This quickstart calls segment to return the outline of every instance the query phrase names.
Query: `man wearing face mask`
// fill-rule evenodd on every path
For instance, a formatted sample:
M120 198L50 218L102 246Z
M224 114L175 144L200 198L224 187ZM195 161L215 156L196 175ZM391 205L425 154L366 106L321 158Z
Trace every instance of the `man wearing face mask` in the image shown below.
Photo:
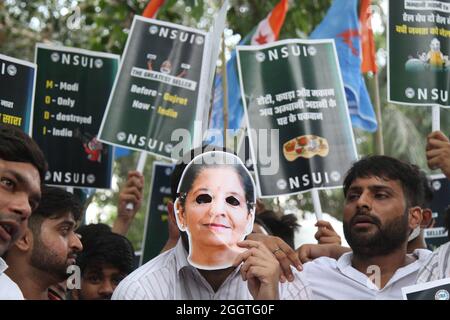
M194 300L225 300L272 299L276 298L293 299L309 299L309 289L303 285L300 279L290 291L284 290L279 290L278 281L280 277L279 263L273 253L267 249L264 244L253 241L243 241L237 245L249 250L237 257L233 265L214 270L200 269L189 263L189 241L186 233L182 232L176 246L153 259L132 273L119 284L112 296L113 300L175 299ZM211 151L212 147L205 147L201 150L193 150L178 163L172 174L172 192L174 203L178 196L177 191L179 182L186 167L194 157L206 149ZM223 175L222 179L208 179L207 189L213 190L225 183L227 177ZM191 210L183 217L187 217L194 212L189 206L203 206L204 199L195 199L197 204L193 203L185 206L186 210ZM205 225L200 218L199 222L192 225L200 228ZM225 228L211 222L208 228ZM207 230L201 231L213 240ZM195 191L190 191L192 195L196 195ZM189 194L185 201L190 201ZM183 210L181 202L179 209ZM181 216L185 211L180 211Z

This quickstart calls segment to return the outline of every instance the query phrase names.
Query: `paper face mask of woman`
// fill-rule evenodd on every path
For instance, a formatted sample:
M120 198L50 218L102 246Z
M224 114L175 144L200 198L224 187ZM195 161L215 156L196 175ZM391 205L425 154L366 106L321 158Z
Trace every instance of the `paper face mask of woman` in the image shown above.
M175 205L177 212L177 222L180 230L188 232L189 242L189 254L188 261L195 267L208 270L221 269L230 267L235 257L245 250L237 246L238 242L243 240L252 230L254 218L255 189L251 176L238 158L231 154L220 152L221 156L229 161L218 161L213 164L195 164L196 158L186 167L179 185L179 197ZM235 164L228 164L231 159ZM199 156L204 158L207 153ZM220 153L216 151L211 153Z

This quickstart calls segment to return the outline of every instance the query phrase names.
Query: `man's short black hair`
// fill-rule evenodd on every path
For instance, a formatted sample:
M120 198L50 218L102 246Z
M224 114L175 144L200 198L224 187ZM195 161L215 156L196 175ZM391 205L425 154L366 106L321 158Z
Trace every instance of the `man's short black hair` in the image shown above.
M343 185L344 195L346 196L351 184L358 178L378 177L379 178L389 180L399 180L405 196L406 203L408 208L421 205L418 202L422 201L424 192L422 181L420 177L420 172L417 167L403 161L387 156L374 155L365 157L354 163L347 173Z
M41 184L44 180L45 174L47 170L47 163L43 154L36 142L19 128L15 126L3 124L0 124L0 159L7 161L29 163L35 167L39 173L41 181Z
M420 175L419 175L421 180L423 191L423 198L420 200L419 198L417 205L424 209L429 207L430 209L433 198L433 190L431 185L431 181L428 178L426 174L423 170L419 170Z
M68 213L71 213L73 218L76 222L80 221L83 211L83 206L79 199L71 193L61 188L45 186L42 186L41 199L38 207L29 218L29 227L35 234L39 234L41 224L44 219L57 219L64 216Z
M135 256L133 247L131 243L126 237L112 232L109 227L103 224L92 224L79 227L77 233L81 235L81 241L83 246L83 250L77 257L77 264L80 268L82 274L89 268L100 268L106 265L109 265L116 268L121 272L125 274L131 273L135 268Z
M258 218L258 220L263 222L263 226L267 227L272 235L277 236L284 240L289 246L294 249L294 242L295 232L299 226L297 217L293 214L281 214L277 215L274 211L270 210L266 210L256 215L258 216L254 219Z

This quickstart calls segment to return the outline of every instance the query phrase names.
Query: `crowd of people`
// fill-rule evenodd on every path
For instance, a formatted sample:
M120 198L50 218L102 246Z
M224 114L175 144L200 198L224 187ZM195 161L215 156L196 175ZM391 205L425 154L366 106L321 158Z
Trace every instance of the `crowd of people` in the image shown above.
M104 224L79 225L86 209L75 195L60 188L45 186L43 182L47 167L45 157L35 142L18 128L0 124L0 299L71 300L105 299L122 300L160 299L213 300L283 299L296 300L321 299L402 299L402 288L416 284L450 277L450 241L432 252L427 249L423 230L434 225L430 205L433 195L425 173L415 165L387 156L376 155L364 157L352 164L344 179L343 188L344 197L343 230L349 247L341 247L341 239L329 222L317 221L316 244L307 244L294 249L294 232L299 226L294 216L280 214L266 209L257 198L252 175L238 163L220 162L206 165L193 163L194 156L206 157L205 147L193 150L177 163L171 177L172 202L168 203L169 237L160 255L141 266L137 266L133 247L126 235L136 213L142 205L144 181L143 175L135 171L130 172L120 192L117 217L112 227ZM450 180L450 141L443 132L437 131L427 137L426 158L431 169L440 169ZM224 155L226 159L238 158L222 148L213 149L214 156ZM450 206L446 211L446 228L449 228ZM130 210L127 203L134 204Z

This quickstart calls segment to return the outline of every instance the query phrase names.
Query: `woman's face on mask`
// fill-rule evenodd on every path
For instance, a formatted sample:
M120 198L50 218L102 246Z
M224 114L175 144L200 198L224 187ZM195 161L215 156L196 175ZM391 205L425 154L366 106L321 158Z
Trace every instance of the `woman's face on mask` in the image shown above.
M178 216L180 224L186 228L190 237L193 247L197 243L201 242L203 246L226 246L231 247L244 238L247 233L249 224L252 224L252 214L249 213L247 206L247 201L242 183L236 171L231 167L216 167L202 170L196 178L186 197L184 208L179 208Z

